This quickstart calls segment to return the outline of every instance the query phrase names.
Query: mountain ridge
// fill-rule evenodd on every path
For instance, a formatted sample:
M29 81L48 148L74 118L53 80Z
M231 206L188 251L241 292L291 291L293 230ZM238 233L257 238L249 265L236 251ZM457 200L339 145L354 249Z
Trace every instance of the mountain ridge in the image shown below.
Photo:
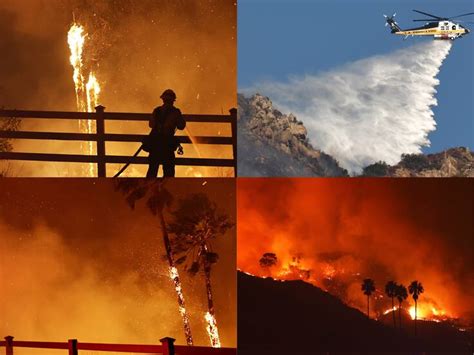
M318 176L345 177L349 176L347 170L341 167L335 158L317 149L309 142L307 130L303 122L299 121L293 114L284 114L275 108L270 98L257 93L249 97L238 93L238 167L240 176ZM397 177L474 177L474 153L466 147L454 147L439 153L427 154L410 154L402 156L400 162L395 165L391 166L381 161L370 165L364 168L361 176Z

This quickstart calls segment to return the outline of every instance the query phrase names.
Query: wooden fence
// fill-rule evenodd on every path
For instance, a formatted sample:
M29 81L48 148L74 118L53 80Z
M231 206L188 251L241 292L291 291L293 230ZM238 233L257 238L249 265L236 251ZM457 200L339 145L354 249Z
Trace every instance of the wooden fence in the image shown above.
M5 346L5 355L14 355L14 348L23 348L46 349L67 350L69 355L78 355L80 350L112 352L144 353L151 354L174 355L236 355L236 348L218 348L187 346L182 346L174 345L175 338L167 338L160 339L161 345L120 344L90 343L80 342L75 339L69 339L68 342L48 342L26 341L16 341L13 336L6 336L4 341L0 341L0 348Z
M0 138L11 139L55 140L66 141L82 141L95 142L97 150L97 155L52 154L28 152L0 152L0 160L15 160L30 161L92 163L97 164L97 177L106 177L106 164L114 163L119 164L126 164L132 158L128 156L106 155L105 142L142 142L144 135L130 134L113 134L105 132L105 121L149 121L151 114L106 112L104 106L97 106L95 113L75 112L39 111L0 110L0 119L5 118L54 119L92 120L96 122L96 133L68 133L0 130ZM234 168L234 176L237 176L237 161L236 157L237 151L237 110L234 108L229 111L229 115L203 115L187 114L183 115L187 122L214 123L228 123L231 127L231 137L209 136L194 136L196 144L232 145L233 159L191 158L176 158L176 165L187 166L230 167ZM132 159L132 164L148 164L148 158L138 156ZM178 142L183 143L192 143L188 136L178 136Z

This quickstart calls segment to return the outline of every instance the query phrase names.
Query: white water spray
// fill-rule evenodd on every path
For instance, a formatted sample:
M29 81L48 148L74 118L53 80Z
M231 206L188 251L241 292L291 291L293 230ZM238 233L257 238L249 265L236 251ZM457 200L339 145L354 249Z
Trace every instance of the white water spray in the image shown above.
M428 134L434 130L436 125L432 109L437 103L435 96L439 81L436 77L444 60L451 49L451 41L430 41L399 50L387 55L376 56L357 61L323 74L289 79L288 83L265 82L250 88L253 92L257 91L270 97L279 109L293 112L308 128L311 144L336 158L342 166L352 173L358 173L366 166L378 161L384 161L389 164L399 163L402 154L412 154L421 152L422 147L430 145Z

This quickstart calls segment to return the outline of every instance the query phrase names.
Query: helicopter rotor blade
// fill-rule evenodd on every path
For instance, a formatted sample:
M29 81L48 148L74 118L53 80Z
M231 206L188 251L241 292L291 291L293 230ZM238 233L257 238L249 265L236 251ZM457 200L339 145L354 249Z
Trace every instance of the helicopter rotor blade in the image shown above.
M417 10L412 10L415 12L426 15L433 18L441 20L444 19L438 16L433 15Z
M419 21L430 22L434 22L439 20L429 19L416 19L412 21L416 22Z
M453 19L465 16L472 15L474 14L474 12L470 12L472 13L468 13L459 15L453 17L449 17L449 19Z

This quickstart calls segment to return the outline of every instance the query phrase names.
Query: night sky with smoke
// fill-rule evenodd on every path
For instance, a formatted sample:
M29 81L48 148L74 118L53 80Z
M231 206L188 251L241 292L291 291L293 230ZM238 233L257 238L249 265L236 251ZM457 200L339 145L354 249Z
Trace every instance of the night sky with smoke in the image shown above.
M19 340L64 341L70 338L93 342L140 343L158 344L161 337L169 336L177 339L177 344L186 344L173 285L168 276L168 269L159 222L140 201L132 211L125 201L125 197L114 188L114 181L96 181L84 179L50 180L6 179L0 185L0 278L3 287L0 296L0 334L12 334ZM236 346L235 229L231 228L224 236L215 240L214 247L220 258L211 271L217 320L223 346ZM217 204L219 210L235 222L235 184L233 180L215 179L206 183L200 179L180 179L168 182L167 187L177 201L191 193L204 193ZM210 346L203 318L207 308L204 280L201 274L193 277L181 270L185 298L196 345Z
M95 72L101 86L100 103L110 112L150 112L161 103L159 96L166 88L173 88L177 94L177 105L183 113L204 114L228 114L229 109L236 106L236 3L232 0L191 1L153 0L21 0L1 0L0 6L0 107L8 109L53 110L76 111L76 103L72 68L69 62L70 53L67 42L67 33L74 20L84 26L87 34L84 50L84 68ZM13 176L60 176L75 175L74 168L41 163L15 164L11 172ZM14 151L58 152L76 154L81 153L81 146L76 142L51 142L47 144L26 140L15 140ZM24 119L21 128L25 130L77 131L77 122L50 120L35 121ZM148 123L110 122L105 127L109 133L148 133ZM192 135L230 134L230 128L191 124L187 127ZM107 153L131 155L137 149L136 144L110 143L107 147ZM221 147L202 146L201 150L210 157L228 157L232 152ZM196 150L185 146L186 157L196 156ZM180 176L191 176L191 172L178 169ZM143 169L139 169L134 175L144 176Z
M465 197L473 195L474 183L468 179L447 180L425 179L396 180L388 179L291 179L240 179L238 183L238 268L260 276L272 276L277 278L293 264L300 269L311 271L310 282L337 295L350 305L364 310L366 300L360 289L361 280L368 277L373 278L378 289L382 291L387 281L393 280L406 285L415 280L421 281L426 291L420 298L420 315L430 317L430 310L423 311L423 303L445 311L448 316L464 318L467 322L473 320L474 280L472 201ZM264 252L275 252L280 262L268 271L260 267L259 260ZM374 301L375 315L388 308L388 299ZM299 258L299 263L294 264L293 257Z

